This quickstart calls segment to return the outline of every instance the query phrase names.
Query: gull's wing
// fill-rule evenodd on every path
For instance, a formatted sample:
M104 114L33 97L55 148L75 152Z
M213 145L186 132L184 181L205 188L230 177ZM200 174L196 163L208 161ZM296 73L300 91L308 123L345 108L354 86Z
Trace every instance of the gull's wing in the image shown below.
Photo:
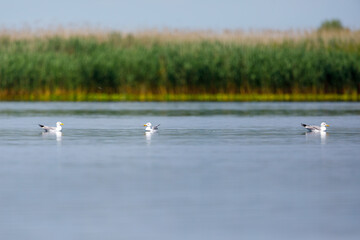
M153 130L158 130L158 127L161 125L159 124L155 126L154 125Z
M315 130L319 131L322 129L318 126L309 125L305 124L301 124L303 127L310 131L317 131Z
M39 124L40 127L46 131L55 131L56 129L56 127L51 127Z

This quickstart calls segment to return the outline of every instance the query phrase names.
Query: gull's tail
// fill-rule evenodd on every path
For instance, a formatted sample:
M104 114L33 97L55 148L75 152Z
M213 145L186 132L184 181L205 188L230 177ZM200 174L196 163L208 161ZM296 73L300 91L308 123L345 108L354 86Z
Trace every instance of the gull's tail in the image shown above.
M40 124L38 125L42 128L45 126Z
M308 125L301 123L302 126L305 127Z
M159 124L155 126L154 125L154 129L159 129L157 128L161 125Z

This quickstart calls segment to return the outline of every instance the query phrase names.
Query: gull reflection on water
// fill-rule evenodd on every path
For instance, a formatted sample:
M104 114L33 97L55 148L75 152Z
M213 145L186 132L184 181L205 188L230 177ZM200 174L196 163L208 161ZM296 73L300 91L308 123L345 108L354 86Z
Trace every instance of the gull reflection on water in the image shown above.
M147 144L150 144L151 143L151 139L153 134L152 132L145 132L145 136Z
M61 132L42 132L42 136L45 137L46 137L50 138L54 136L55 138L56 136L56 141L59 142L63 141L62 140L62 137L63 133Z
M149 146L151 143L151 141L154 135L158 135L159 134L156 130L155 132L150 131L146 131L144 135L145 135L146 142Z
M326 144L327 132L306 132L305 134L307 142L308 141L319 138L320 136L321 144Z

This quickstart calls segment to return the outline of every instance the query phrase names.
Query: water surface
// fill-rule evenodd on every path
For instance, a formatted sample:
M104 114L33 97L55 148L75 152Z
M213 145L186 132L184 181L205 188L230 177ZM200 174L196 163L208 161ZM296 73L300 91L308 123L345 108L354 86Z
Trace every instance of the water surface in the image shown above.
M1 102L0 107L0 233L3 239L182 239L358 239L360 235L360 103L135 103L47 103ZM299 123L318 124L325 120L330 126L326 134L307 134ZM43 134L37 124L55 125L56 120L65 123L63 134ZM145 134L143 124L149 121L160 126L160 132L149 135Z

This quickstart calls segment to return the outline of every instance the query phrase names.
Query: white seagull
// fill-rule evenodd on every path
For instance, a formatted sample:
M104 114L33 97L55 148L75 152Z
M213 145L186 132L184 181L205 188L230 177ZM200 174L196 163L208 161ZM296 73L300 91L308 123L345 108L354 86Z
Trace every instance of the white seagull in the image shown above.
M149 122L143 125L146 126L145 131L148 132L153 132L157 131L159 126L161 125L159 124L155 126L151 126L153 125Z
M302 123L301 125L309 131L312 132L324 132L326 131L326 127L329 127L329 125L324 122L322 122L320 126L316 126L304 124Z
M56 125L56 127L51 127L39 124L40 127L46 131L44 132L61 132L62 130L62 125L65 125L61 122L57 122Z

